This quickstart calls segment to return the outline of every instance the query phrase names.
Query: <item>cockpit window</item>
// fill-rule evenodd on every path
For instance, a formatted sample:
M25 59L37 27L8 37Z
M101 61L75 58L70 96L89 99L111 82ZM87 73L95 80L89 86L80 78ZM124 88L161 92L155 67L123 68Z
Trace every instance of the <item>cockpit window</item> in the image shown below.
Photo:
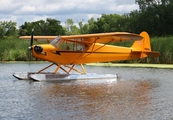
M74 41L75 42L71 41L64 41L60 48L60 50L64 50L75 51L83 51L83 45Z
M60 36L57 36L50 44L56 47L57 49L65 51L81 51L81 52L88 49L87 45L86 45L82 43L71 40L60 39Z

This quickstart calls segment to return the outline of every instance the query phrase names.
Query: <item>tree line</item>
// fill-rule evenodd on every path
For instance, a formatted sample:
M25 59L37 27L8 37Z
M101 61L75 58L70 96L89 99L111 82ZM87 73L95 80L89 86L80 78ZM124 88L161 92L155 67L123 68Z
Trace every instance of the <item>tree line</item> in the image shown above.
M135 33L139 33L142 31L146 31L152 36L163 36L172 35L173 29L173 1L171 0L138 0L134 1L139 5L139 10L135 10L130 12L131 13L121 15L117 14L102 14L102 16L101 17L96 19L92 18L89 19L85 24L83 19L76 25L73 20L74 19L68 19L65 21L65 25L61 25L61 22L58 20L50 18L48 18L45 20L40 20L33 22L26 22L17 28L17 24L16 22L8 21L0 21L0 38L5 38L10 36L17 37L15 36L30 35L31 31L34 27L34 34L37 35L67 35L80 34L97 33L123 31Z
M159 51L161 55L159 58L149 58L136 60L126 61L118 61L121 62L130 62L137 63L135 62L146 63L164 63L168 64L173 63L173 34L172 36L173 28L173 0L138 0L134 1L139 5L139 10L134 10L127 14L121 14L123 15L115 14L102 14L100 18L95 19L91 18L85 23L83 19L77 23L78 24L74 23L73 19L67 19L62 26L60 21L56 19L48 18L45 20L40 20L33 22L26 22L17 28L17 23L10 21L0 21L0 61L7 60L29 60L28 56L28 52L27 48L29 44L28 41L19 41L18 37L25 35L31 35L31 31L34 27L34 35L63 35L86 34L94 33L113 32L119 32L124 31L138 34L142 31L147 31L151 37L151 46L153 51ZM127 42L123 42L121 43L115 43L116 45L127 46L131 46L131 43Z

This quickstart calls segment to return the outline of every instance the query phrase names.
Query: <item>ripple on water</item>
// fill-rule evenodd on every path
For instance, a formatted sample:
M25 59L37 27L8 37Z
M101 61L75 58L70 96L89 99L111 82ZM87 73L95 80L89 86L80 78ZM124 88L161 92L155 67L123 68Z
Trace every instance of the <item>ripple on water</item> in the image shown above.
M172 69L159 69L137 68L102 67L86 67L86 70L90 72L96 71L99 73L108 73L112 74L117 73L120 77L118 83L113 85L109 84L105 85L101 84L97 85L73 84L65 84L42 82L34 82L23 80L23 81L15 79L12 75L13 72L20 71L30 71L35 70L41 68L44 64L36 64L32 65L24 64L1 64L0 75L0 119L132 119L130 120L139 119L173 119L172 111L173 113L173 103L172 99L173 97L172 90L173 92Z

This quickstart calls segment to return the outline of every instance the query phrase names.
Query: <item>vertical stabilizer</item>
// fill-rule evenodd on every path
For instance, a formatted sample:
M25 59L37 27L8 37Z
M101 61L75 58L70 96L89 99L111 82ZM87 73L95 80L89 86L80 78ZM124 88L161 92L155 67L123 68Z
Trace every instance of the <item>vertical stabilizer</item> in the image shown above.
M133 53L136 53L134 52L139 53L140 51L141 55L141 58L144 58L148 56L153 57L159 57L160 55L160 53L159 52L155 52L151 51L150 38L147 32L141 32L140 35L141 36L144 38L141 40L139 40L135 41L131 47Z
M147 52L151 51L150 38L147 32L141 32L140 35L141 37L142 35L143 39L138 41L135 41L132 46L131 49L132 47L132 51L144 51L142 52L146 51L145 52L149 51Z

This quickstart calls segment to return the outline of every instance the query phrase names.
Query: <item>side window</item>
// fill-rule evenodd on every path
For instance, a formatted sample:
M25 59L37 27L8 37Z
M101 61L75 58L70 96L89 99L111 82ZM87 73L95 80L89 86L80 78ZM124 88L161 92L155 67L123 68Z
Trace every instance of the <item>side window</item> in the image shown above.
M60 49L61 50L66 50L73 51L73 42L65 41L61 44Z
M60 46L60 50L67 51L81 51L82 52L88 49L87 45L76 42L66 41L64 41Z
M77 43L77 51L83 51L83 46L81 44Z

